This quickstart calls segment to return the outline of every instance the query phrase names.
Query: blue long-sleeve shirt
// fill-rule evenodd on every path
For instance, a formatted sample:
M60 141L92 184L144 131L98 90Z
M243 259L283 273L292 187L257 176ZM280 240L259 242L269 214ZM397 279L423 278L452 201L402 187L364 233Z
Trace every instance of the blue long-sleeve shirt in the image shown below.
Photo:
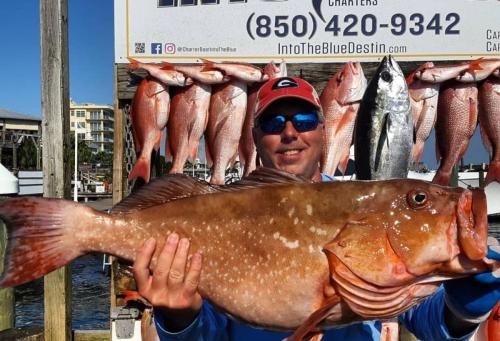
M155 311L154 316L157 331L161 341L185 340L190 341L224 341L228 340L249 341L253 340L264 341L281 341L292 333L277 332L257 329L234 320L219 312L209 303L204 301L200 314L189 327L177 333L171 333L166 330L162 315ZM434 341L447 340L467 340L473 333L457 338L451 337L444 321L444 290L441 286L436 293L417 306L404 313L399 317L399 321L403 324L421 340L430 340ZM324 336L323 341L344 340L380 340L381 321L365 321L343 327L327 330Z

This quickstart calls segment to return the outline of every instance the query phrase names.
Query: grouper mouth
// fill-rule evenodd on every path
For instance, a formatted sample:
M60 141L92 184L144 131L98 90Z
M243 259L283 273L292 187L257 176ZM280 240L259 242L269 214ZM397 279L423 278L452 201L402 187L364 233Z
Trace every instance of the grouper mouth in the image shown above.
M457 209L458 241L466 256L471 260L477 261L483 259L487 253L487 237L488 229L486 197L484 191L480 189L472 189L463 192L459 199Z

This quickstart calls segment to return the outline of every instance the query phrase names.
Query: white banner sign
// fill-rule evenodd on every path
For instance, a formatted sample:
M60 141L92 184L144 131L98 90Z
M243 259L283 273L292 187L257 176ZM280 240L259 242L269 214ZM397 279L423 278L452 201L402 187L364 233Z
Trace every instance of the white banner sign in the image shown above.
M231 60L255 62L284 59L288 62L320 62L375 61L388 54L392 54L400 60L419 60L460 59L500 57L500 0L424 0L412 1L390 0L115 0L115 62L124 64L128 58L150 61L194 62L201 58L216 60Z

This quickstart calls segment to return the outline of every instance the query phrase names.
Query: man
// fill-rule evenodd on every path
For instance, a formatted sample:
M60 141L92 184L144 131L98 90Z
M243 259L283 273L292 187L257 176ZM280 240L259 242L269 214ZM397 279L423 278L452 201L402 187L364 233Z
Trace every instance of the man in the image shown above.
M280 340L291 334L260 330L229 319L217 311L197 293L197 289L202 269L202 256L197 251L188 261L189 242L173 233L168 237L152 275L148 267L155 249L155 240L149 240L138 253L134 266L134 274L140 294L153 305L157 330L161 340ZM315 90L310 84L299 78L286 77L271 80L264 84L258 94L255 116L254 138L263 166L279 169L317 181L332 181L320 173L319 163L323 142L323 116L320 103ZM477 279L450 281L445 290L441 289L430 298L401 316L400 320L422 340L466 340L500 297L498 279L489 273L479 275ZM380 321L368 321L327 331L323 340L378 340L380 336ZM489 257L500 257L491 250Z

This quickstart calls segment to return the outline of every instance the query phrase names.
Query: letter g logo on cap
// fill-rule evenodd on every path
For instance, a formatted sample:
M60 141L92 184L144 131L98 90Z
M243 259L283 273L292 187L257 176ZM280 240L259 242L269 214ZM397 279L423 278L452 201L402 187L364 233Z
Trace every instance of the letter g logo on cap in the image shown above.
M298 85L296 81L290 78L282 78L274 84L272 88L274 90L285 88L296 87L298 87Z

